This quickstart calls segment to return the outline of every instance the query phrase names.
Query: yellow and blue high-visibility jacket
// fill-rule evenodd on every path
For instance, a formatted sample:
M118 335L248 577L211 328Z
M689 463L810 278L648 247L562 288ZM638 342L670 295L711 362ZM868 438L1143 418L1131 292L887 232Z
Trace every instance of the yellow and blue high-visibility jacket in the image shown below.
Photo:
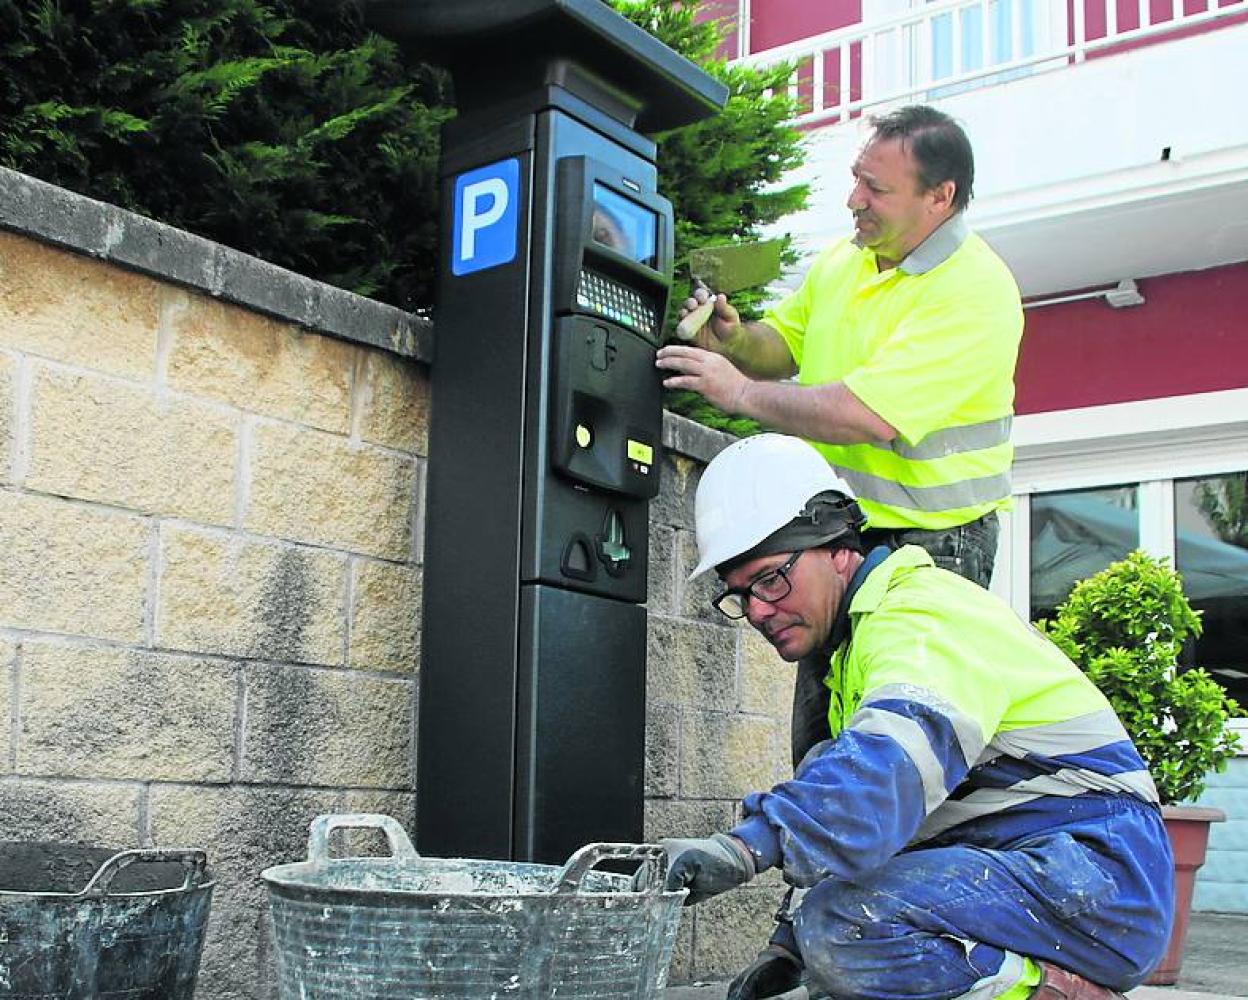
M760 869L781 865L790 884L809 887L829 877L848 881L873 870L904 849L966 841L987 848L1015 843L1030 831L1108 813L1115 797L1128 796L1156 806L1158 793L1146 767L1105 697L1059 649L992 594L956 575L936 568L925 550L909 545L883 558L885 549L872 552L847 593L850 636L833 652L826 681L831 693L829 717L833 737L811 749L790 780L744 798L744 820L732 832L748 845Z

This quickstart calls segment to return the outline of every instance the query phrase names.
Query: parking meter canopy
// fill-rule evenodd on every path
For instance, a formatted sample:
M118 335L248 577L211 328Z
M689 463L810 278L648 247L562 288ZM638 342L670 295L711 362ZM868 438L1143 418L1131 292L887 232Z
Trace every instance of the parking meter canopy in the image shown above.
M500 93L548 82L551 71L562 72L569 62L598 78L611 91L628 97L613 108L602 106L644 134L663 131L698 121L723 108L728 88L609 7L601 0L361 0L367 22L373 27L429 60L452 70L460 112L498 103Z

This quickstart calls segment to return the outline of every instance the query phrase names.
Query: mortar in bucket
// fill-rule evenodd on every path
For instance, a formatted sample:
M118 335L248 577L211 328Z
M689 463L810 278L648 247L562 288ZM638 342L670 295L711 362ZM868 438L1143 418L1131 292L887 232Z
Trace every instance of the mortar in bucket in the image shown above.
M657 845L591 844L577 851L564 866L481 860L419 857L402 826L392 817L374 814L322 815L311 823L307 861L270 867L261 876L269 888L281 1000L399 1000L478 1000L482 998L612 998L642 1000L664 986L686 891L665 891L666 858ZM341 827L383 831L389 846L390 856L333 858L330 854L330 834ZM636 877L593 869L602 862L621 860L642 863Z
M108 848L49 842L0 842L0 998L54 997L72 1000L192 1000L214 883L208 878L204 851L183 849L118 851Z

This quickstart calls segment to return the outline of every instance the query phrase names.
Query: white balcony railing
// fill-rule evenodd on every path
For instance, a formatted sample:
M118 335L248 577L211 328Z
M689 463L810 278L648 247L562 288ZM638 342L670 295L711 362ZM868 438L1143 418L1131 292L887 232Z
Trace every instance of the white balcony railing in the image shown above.
M789 90L803 110L792 121L798 125L829 124L855 117L871 106L934 99L1081 62L1091 57L1227 17L1248 13L1248 0L1204 0L1202 9L1190 13L1191 0L1170 0L1166 3L1138 0L1132 18L1120 17L1120 0L1033 0L936 0L899 15L853 25L752 54L736 60L736 64L761 66L787 62L797 67ZM1154 7L1166 9L1154 17Z

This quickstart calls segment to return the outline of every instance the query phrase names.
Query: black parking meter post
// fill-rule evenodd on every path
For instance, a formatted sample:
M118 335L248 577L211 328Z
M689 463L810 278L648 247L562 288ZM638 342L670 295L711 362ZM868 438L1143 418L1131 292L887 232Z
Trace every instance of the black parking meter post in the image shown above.
M363 4L371 25L452 72L459 114L442 132L442 266L436 314L424 556L422 657L417 752L417 843L423 854L560 862L585 842L641 840L645 726L645 614L649 499L658 492L662 392L654 364L671 283L672 208L656 191L655 144L644 135L707 117L725 104L725 87L597 0L388 0Z
M436 310L423 578L423 621L417 756L417 845L423 854L560 862L585 842L641 840L644 766L648 501L657 493L661 442L661 387L654 365L672 274L672 206L656 192L655 144L645 135L705 118L723 106L727 89L598 0L367 0L363 7L371 26L452 73L459 113L443 132L441 272Z

